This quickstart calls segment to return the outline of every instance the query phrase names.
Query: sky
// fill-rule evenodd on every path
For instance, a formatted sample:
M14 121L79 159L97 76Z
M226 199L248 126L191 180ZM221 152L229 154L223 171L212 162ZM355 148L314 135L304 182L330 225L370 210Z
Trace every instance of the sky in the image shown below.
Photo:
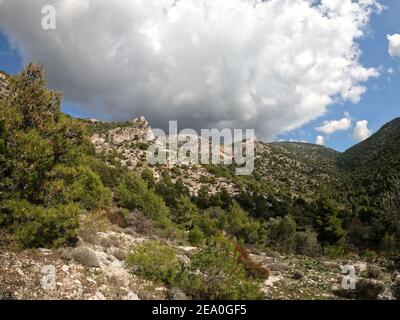
M78 117L90 117L105 120L126 120L145 115L153 127L167 129L169 120L178 120L179 128L244 128L255 129L257 136L266 141L290 140L321 144L342 151L365 139L387 122L400 115L400 0L270 0L266 2L245 0L84 0L0 0L0 70L16 74L27 62L34 61L44 65L50 87L64 92L62 111ZM43 30L42 21L47 15L40 10L47 4L55 5L56 13L56 30Z

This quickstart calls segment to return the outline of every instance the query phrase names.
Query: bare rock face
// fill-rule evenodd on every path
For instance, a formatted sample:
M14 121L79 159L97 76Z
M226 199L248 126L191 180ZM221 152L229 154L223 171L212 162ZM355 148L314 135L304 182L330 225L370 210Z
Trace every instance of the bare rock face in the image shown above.
M154 140L155 137L150 127L148 121L143 117L129 121L129 125L119 126L114 128L103 134L94 134L91 138L92 143L98 148L106 149L115 147L120 145L124 143L147 143ZM92 124L94 119L91 119Z

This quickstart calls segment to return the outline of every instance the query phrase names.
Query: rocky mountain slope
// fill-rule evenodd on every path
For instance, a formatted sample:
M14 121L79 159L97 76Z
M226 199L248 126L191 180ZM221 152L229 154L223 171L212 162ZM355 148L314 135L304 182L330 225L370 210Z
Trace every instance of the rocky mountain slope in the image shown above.
M349 149L340 156L339 161L339 166L347 175L347 179L350 191L353 198L368 198L361 203L367 205L372 204L379 205L379 201L383 199L388 191L392 190L399 176L400 168L400 118L396 118L383 126L380 130L364 141Z
M236 176L232 165L199 165L177 164L151 165L146 162L146 151L150 143L160 143L159 137L155 137L147 120L142 117L122 123L111 123L90 119L85 120L75 119L60 112L60 95L45 88L43 67L32 64L15 76L0 75L0 299L213 299L217 298L244 299L391 299L398 296L400 285L398 261L399 226L392 223L398 213L398 193L391 192L399 167L399 119L395 120L364 142L343 153L316 145L290 142L266 143L257 140L255 146L255 170L251 176ZM341 290L342 266L347 264L356 267L359 288L353 292ZM388 212L380 199L386 193L390 195ZM229 156L220 149L220 157Z
M300 196L309 199L314 199L319 192L322 185L342 185L349 175L353 180L356 175L361 185L366 184L365 179L374 180L374 185L386 182L400 170L400 117L387 124L379 131L366 140L342 153L325 147L312 144L292 142L265 143L257 139L255 145L255 168L253 176L271 193L284 193L296 197ZM156 139L147 120L142 117L129 122L108 124L91 120L86 120L93 135L91 139L96 147L96 152L102 154L111 161L117 161L130 170L141 170L146 166L146 150L150 142ZM238 188L234 180L228 178L224 175L219 175L204 169L201 165L191 166L179 165L187 186L193 191L199 190L193 186L201 186L200 176L223 179L216 184L207 184L214 192L224 187L229 189L231 193L237 192ZM158 178L165 167L159 166L150 166Z

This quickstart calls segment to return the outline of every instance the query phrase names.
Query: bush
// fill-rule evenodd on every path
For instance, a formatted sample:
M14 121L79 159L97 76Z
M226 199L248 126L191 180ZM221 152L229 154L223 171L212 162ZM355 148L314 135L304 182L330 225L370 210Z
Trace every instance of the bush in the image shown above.
M126 259L127 265L133 268L134 273L153 281L159 281L165 284L170 285L174 284L177 274L180 269L180 263L177 257L174 249L163 245L157 242L152 241L141 244L132 249L132 251L127 255Z
M313 216L314 214L314 227L318 234L318 239L324 248L326 247L329 252L336 250L338 255L344 247L346 240L347 233L343 226L343 221L339 217L339 211L337 203L328 198L323 194L321 198L316 201L313 205L314 209Z
M84 166L72 167L61 165L54 168L50 174L52 178L46 185L46 199L45 201L47 205L52 205L56 203L63 203L76 202L82 207L89 210L97 208L103 208L108 206L110 202L111 196L109 189L104 186L99 176L88 167Z
M121 228L127 228L128 226L127 215L128 217L128 210L119 208L111 208L106 211L106 215L108 219L111 223L120 227Z
M328 245L323 248L323 251L324 255L325 255L331 259L338 259L344 256L344 245L340 244L338 245Z
M129 212L126 216L126 221L129 227L131 228L138 233L144 235L149 235L154 234L155 230L154 229L153 222L141 212L137 210L133 210L135 211Z
M25 200L8 200L1 206L0 217L0 225L5 225L12 232L13 236L21 246L25 248L40 247L57 247L76 238L79 221L80 208L73 204L47 208L31 204Z
M158 196L148 189L146 182L138 175L132 172L126 175L123 182L118 186L116 195L120 205L125 208L132 210L137 209L142 211L145 215L154 220L160 219L160 216L165 216L169 215L169 211L161 197Z
M180 225L186 229L189 229L193 224L194 219L199 215L199 212L195 204L191 202L191 200L186 196L181 196L178 200L174 208L172 208L172 218L174 222Z
M170 218L170 213L168 208L162 198L156 194L151 190L148 189L147 185L141 177L135 173L131 172L125 176L124 180L118 187L116 191L116 197L119 205L130 210L139 209L147 217L154 221L156 226L163 230L165 236L172 237L181 237L181 235L176 227L172 222Z
M298 270L294 270L296 271L293 271L291 275L292 279L297 280L301 280L305 277L304 273Z
M383 277L383 273L381 269L379 267L372 265L368 265L368 266L365 272L365 276L368 278L373 279L380 279Z
M297 232L295 238L295 251L299 254L313 257L319 255L321 252L321 248L318 242L317 237L317 233L307 230L308 231L301 232Z
M107 212L100 210L95 210L87 214L81 216L79 229L78 234L81 239L86 242L93 243L93 244L97 243L98 237L97 232L104 232L107 228L109 221L107 217Z
M271 218L268 223L268 237L270 242L277 250L285 253L289 253L294 250L296 233L296 224L294 220L290 216L286 216L283 218Z
M141 175L141 176L143 180L147 183L148 188L152 189L154 188L156 184L156 179L155 181L154 175L152 171L148 169L144 169Z
M336 292L335 293L339 296L349 299L362 300L378 300L379 295L383 293L385 289L385 285L381 282L375 280L363 279L359 279L356 284L356 289L352 290L347 290L341 289Z
M368 261L372 261L376 259L377 258L377 254L374 250L368 249L367 249L363 252L362 256L368 260Z
M400 300L400 279L396 279L392 286L391 285L391 290L394 297L395 298L398 300Z
M196 219L195 224L200 227L200 228L206 237L212 237L218 234L224 228L226 224L225 220L227 215L225 211L220 208L214 207L216 208L210 208L203 211Z
M245 211L235 202L229 207L227 215L227 224L226 231L230 234L238 239L243 241L247 243L255 243L258 241L259 235L260 224L249 216L249 214Z
M222 237L218 237L211 240L210 243L192 256L189 268L185 274L181 274L180 285L186 294L195 299L209 300L220 299L245 300L260 299L264 297L260 289L260 283L258 280L248 277L244 266L239 260L239 253L235 250L235 246L228 240Z
M396 239L394 235L389 235L387 232L382 239L380 245L380 249L382 253L388 256L389 256L395 253L398 246L397 243Z
M96 254L88 248L83 246L76 248L72 250L71 254L74 259L83 265L89 267L100 267L100 263Z
M195 227L195 228L189 231L188 238L191 245L196 246L201 246L204 244L205 240L205 238L203 232L197 227Z

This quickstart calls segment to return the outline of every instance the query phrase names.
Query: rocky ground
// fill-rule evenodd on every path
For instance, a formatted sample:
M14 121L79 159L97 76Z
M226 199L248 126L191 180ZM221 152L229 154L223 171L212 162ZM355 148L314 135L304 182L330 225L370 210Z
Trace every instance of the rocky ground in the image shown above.
M127 268L124 261L125 255L131 247L150 240L128 229L124 230L113 225L108 231L97 232L89 242L81 240L75 248L63 248L55 250L41 249L18 251L6 251L0 248L0 299L62 299L97 300L115 299L132 300L147 299L145 300L171 298L171 293L163 285L139 278ZM255 252L251 255L254 260L260 261L270 272L270 276L263 284L262 290L266 295L266 299L342 299L337 293L342 283L341 267L347 264L354 265L357 271L357 277L377 284L383 288L378 297L380 299L393 299L390 288L394 277L378 264L357 259L339 260L330 260L290 255L280 255L274 252L263 253ZM197 248L168 244L176 248L181 257L189 260L190 252ZM186 298L183 294L175 292L172 296L178 299Z

